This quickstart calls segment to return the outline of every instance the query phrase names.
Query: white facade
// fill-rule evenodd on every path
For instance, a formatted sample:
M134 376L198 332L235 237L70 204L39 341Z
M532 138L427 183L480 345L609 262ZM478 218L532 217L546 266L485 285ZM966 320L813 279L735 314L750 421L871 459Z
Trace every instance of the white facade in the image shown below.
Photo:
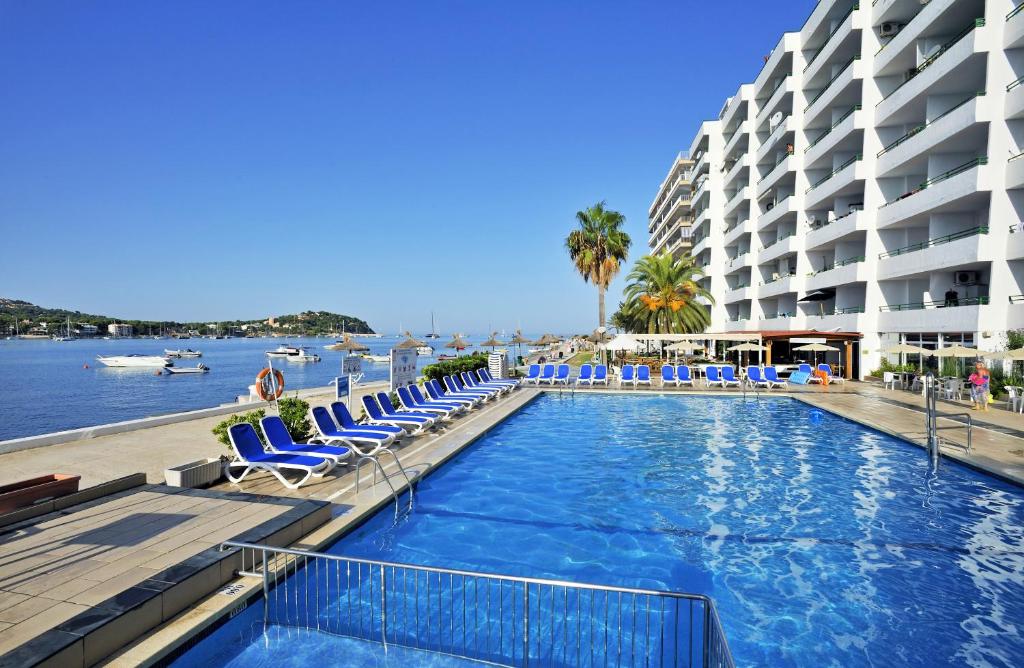
M649 244L652 254L658 254L668 251L677 257L689 251L691 244L692 223L691 206L692 171L693 163L682 151L676 156L665 179L659 187L656 197L649 210Z
M955 341L989 350L1002 348L1004 331L1024 326L1024 158L1018 159L1024 149L1024 10L1016 11L1013 0L874 0L821 0L800 31L784 34L752 84L745 84L725 103L718 120L703 123L691 145L693 253L708 274L704 280L717 302L712 309L712 330L835 330L863 332L860 375L877 366L880 348L903 339L930 347ZM802 301L815 293L824 301Z
M111 323L107 325L108 334L115 337L131 337L133 334L133 328L131 325L123 324Z

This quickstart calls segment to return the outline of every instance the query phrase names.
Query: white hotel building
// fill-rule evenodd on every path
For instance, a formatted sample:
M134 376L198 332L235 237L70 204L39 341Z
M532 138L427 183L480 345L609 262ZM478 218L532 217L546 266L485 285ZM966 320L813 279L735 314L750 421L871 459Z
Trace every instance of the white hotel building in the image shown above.
M706 272L705 285L715 297L711 331L832 330L863 333L858 375L878 365L880 347L901 341L932 348L956 342L991 350L1003 347L1005 330L1024 327L1024 157L1024 57L1024 6L1006 0L821 0L800 31L784 34L751 84L744 84L725 103L717 120L704 122L691 142L688 161L677 157L651 209L651 251L679 248L682 233L671 221L678 197L687 196L677 215L692 218L692 252Z

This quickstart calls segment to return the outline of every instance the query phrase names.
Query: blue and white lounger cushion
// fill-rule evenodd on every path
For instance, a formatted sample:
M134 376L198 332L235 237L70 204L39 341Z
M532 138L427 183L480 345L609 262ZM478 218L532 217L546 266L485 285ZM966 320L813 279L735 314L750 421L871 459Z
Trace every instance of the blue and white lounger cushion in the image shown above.
M651 387L652 383L650 372L650 367L644 363L636 366L636 385L645 384Z
M710 387L716 385L725 388L725 382L720 373L720 367L714 366L708 366L705 370L705 386Z
M635 387L636 383L635 369L633 365L629 364L624 364L621 369L620 380L620 387L629 384Z
M317 436L309 441L319 440L326 445L334 445L340 443L351 445L359 443L373 447L391 444L395 439L395 434L365 429L346 429L338 427L327 408L318 406L310 409L310 414Z
M276 454L305 455L325 458L333 461L336 465L352 456L352 451L349 447L295 442L282 419L278 416L267 416L260 419L260 425L264 435L270 451Z
M677 385L685 385L694 386L694 380L689 367L685 365L678 365L676 368Z
M598 364L595 368L592 382L593 386L599 384L608 385L608 367L604 364Z
M726 365L726 366L721 367L721 377L724 383L724 387L734 386L739 387L741 382L735 375L735 370L730 366Z
M369 431L393 436L396 441L408 432L403 429L394 425L374 424L359 424L355 422L344 403L340 401L335 401L330 406L331 412L339 426L344 429Z
M552 385L556 384L568 385L570 378L570 366L567 364L558 364L556 373L551 382Z
M425 418L411 415L399 416L387 416L383 412L375 397L371 395L362 396L362 402L367 415L367 421L371 424L393 425L404 429L411 434L418 434L433 426L434 422L433 418Z
M576 380L576 385L592 385L593 377L593 367L590 363L581 365L579 374Z
M225 473L230 482L237 483L243 480L251 471L265 471L270 473L289 489L297 489L312 476L321 477L335 465L333 460L322 457L274 454L264 451L263 445L253 425L249 423L238 423L228 428L228 436L236 458L225 466ZM291 483L282 475L282 471L297 471L304 472L305 476L295 483ZM234 476L231 469L244 468L240 474Z
M542 383L546 383L553 384L553 380L555 375L555 366L551 364L544 365L539 379L538 384Z
M777 369L773 366L766 366L763 371L765 380L769 383L769 387L784 387L787 385L787 381L783 380L778 376Z
M531 364L528 369L527 375L524 379L524 384L532 383L538 385L541 373L541 366L538 364Z
M678 381L675 367L670 365L663 365L661 369L661 374L662 386L674 385L678 387Z

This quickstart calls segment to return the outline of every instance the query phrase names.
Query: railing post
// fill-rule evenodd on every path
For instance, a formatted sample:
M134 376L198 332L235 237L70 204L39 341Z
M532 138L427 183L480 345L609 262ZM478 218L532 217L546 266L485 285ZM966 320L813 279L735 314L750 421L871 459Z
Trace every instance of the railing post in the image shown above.
M386 566L381 563L380 568L381 602L381 638L386 653L387 647L387 617L386 594Z
M530 635L529 632L529 582L524 582L524 614L523 619L524 623L523 634L523 665L527 666L529 662Z
M711 603L710 599L704 599L704 623L703 636L702 659L702 667L708 668L709 664L709 655L708 651L711 637Z
M267 625L269 618L269 584L268 579L269 577L268 558L266 546L263 546L261 552L262 552L263 568L263 587L264 609L264 625Z

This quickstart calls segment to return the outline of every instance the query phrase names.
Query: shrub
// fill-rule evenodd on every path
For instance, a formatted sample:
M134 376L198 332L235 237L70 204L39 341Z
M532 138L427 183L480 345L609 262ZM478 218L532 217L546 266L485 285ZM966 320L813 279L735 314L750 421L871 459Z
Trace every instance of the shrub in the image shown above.
M212 429L212 433L216 436L218 441L226 446L230 446L230 441L228 435L228 429L235 424L244 423L251 423L262 441L263 439L262 432L259 425L259 420L265 416L265 412L262 408L258 410L242 413L232 415L218 424Z
M473 371L487 366L488 358L488 353L477 352L469 355L463 356L453 360L446 360L424 367L422 371L422 375L429 380L440 380L445 376L468 371Z
M308 402L296 397L283 398L278 401L279 414L291 435L296 442L305 442L311 434L311 424L308 417L309 407Z
M876 377L881 377L884 372L917 372L919 369L919 365L910 363L904 364L893 364L883 357L879 368L871 371L869 375Z

